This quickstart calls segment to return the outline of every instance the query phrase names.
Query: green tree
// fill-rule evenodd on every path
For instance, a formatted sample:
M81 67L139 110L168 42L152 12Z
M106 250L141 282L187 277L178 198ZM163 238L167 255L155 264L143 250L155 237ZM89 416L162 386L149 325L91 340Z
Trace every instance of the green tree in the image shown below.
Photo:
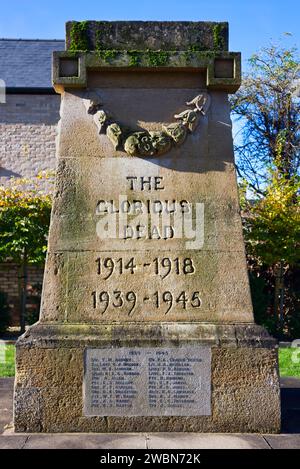
M241 205L244 215L245 238L247 245L247 250L248 254L254 256L262 263L270 266L278 264L282 261L288 265L294 265L299 261L300 221L299 198L294 196L298 193L300 187L299 178L296 176L290 177L280 174L278 170L270 172L268 185L267 183L265 187L265 196L257 199L249 199L244 196L241 200Z
M272 271L274 284L274 308L275 326L271 327L272 333L277 326L279 334L283 334L284 322L284 307L289 314L291 307L291 301L287 309L288 298L284 298L285 292L284 278L289 271L298 267L300 258L300 215L299 198L294 196L300 191L299 177L295 176L290 178L284 176L277 170L272 170L269 176L269 180L265 187L265 196L257 199L247 199L245 190L248 185L244 184L241 206L243 213L243 223L249 266L253 268L252 277L253 297L259 290L254 290L255 286L261 287L262 277L259 282L254 280L255 272L260 274L265 270ZM263 317L257 304L253 306L257 316ZM298 305L298 299L294 298L294 305ZM295 315L297 311L295 306Z
M49 225L51 206L51 199L50 195L39 189L39 181L15 180L9 187L0 187L0 260L5 261L10 260L16 262L20 267L21 289L21 333L25 330L27 287L28 281L28 264L38 264L43 265L47 247L47 236Z
M231 97L233 117L240 129L236 138L235 152L237 161L237 171L239 176L247 181L254 194L265 195L265 185L268 180L267 167L277 168L279 172L288 178L298 173L299 169L300 145L300 61L296 48L285 49L279 45L272 44L263 48L250 58L248 71L243 77L242 85L239 91Z
M248 70L243 79L241 88L231 99L233 117L239 129L235 144L236 165L241 187L241 204L248 261L251 272L252 291L269 298L270 294L270 276L273 281L274 300L272 307L278 332L283 333L284 321L284 311L289 314L294 307L294 321L288 321L296 331L295 321L299 300L291 290L285 296L285 278L292 278L291 272L299 267L300 256L299 247L300 220L299 215L299 176L300 138L300 61L296 48L287 49L279 45L270 44L251 57ZM255 311L257 317L265 317L260 308ZM262 290L262 281L265 281L266 291ZM258 304L254 298L255 309Z

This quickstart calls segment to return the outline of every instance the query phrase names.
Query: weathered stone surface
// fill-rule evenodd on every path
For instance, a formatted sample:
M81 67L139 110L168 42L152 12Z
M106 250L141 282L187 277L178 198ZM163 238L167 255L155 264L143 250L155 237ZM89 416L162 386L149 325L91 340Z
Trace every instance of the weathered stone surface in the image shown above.
M193 100L197 94L201 94L201 74L199 74L199 87L195 88L188 73L180 89L174 87L172 77L168 74L162 77L158 87L148 88L147 83L147 73L137 87L132 87L131 73L128 73L121 85L117 82L108 87L97 89L101 103L107 112L115 118L121 125L142 131L161 131L163 127L171 124L175 116L187 109L186 102ZM58 144L58 156L63 157L71 157L88 158L92 157L103 158L118 156L125 156L124 151L115 150L104 133L98 137L98 130L94 123L93 116L87 113L83 100L88 98L86 91L75 91L65 92L62 98L60 137ZM231 122L229 118L229 107L225 93L211 92L211 105L207 116L200 116L197 131L188 137L183 145L179 147L174 146L168 155L174 163L182 166L182 154L186 155L184 159L189 158L198 159L206 149L205 144L208 138L212 143L215 137L211 134L214 130L225 137L222 154L215 153L213 148L211 152L215 165L219 164L220 170L222 162L233 162L233 155L230 149L231 139Z
M57 92L61 93L65 87L71 89L77 88L82 89L87 87L88 83L88 76L90 71L101 70L111 71L112 70L125 70L127 69L143 71L145 70L152 71L159 69L164 72L177 71L183 69L194 72L204 72L205 82L207 89L212 90L225 91L228 93L233 93L237 91L241 84L241 54L237 52L211 51L175 51L167 52L157 51L153 52L149 51L135 51L135 57L133 62L131 51L110 51L92 52L76 52L72 51L64 52L55 52L53 55L53 84ZM68 62L73 65L66 67L65 62ZM71 75L72 69L77 71ZM108 58L106 54L114 55ZM224 62L226 66L221 65Z
M85 347L84 341L80 347L78 340L80 329L73 331L73 345L68 346L62 328L62 336L55 341L55 333L43 344L33 340L30 344L30 333L18 344L17 365L18 372L15 387L18 401L26 401L29 409L35 408L36 412L15 412L15 431L20 432L76 432L80 431L111 432L161 431L242 432L256 432L275 433L280 431L279 386L277 372L277 353L271 349L262 347L212 347L212 416L182 417L85 417L83 413L83 392L82 392L84 365L83 355ZM86 329L84 334L85 345L88 334ZM166 344L166 337L162 337L161 343ZM139 341L139 346L143 348L143 341ZM38 412L40 421L35 420ZM48 328L43 326L46 334ZM96 340L100 340L98 333ZM38 335L42 335L40 330Z
M195 50L228 50L228 23L224 22L177 22L169 21L165 22L151 21L116 21L112 22L102 21L89 21L80 23L73 21L66 22L66 36L67 50L71 46L80 50L80 43L82 39L86 40L85 45L90 50L116 49L135 50L190 50L193 46ZM82 33L78 35L77 31L81 24Z
M240 347L267 348L272 349L276 348L276 340L266 333L262 327L254 324L244 326L248 331L251 327L251 337L246 336L238 340L238 326L231 324L193 323L164 322L140 323L133 322L125 324L121 323L81 324L59 324L49 323L38 323L29 329L22 337L21 346L27 348L57 348L63 341L66 348L100 347L115 346L149 346L170 344L174 345L199 343L213 347Z
M58 168L51 223L40 320L18 341L15 392L15 428L17 432L133 432L151 431L278 432L280 428L279 384L276 343L262 329L254 324L243 242L234 165L230 111L226 92L231 92L239 86L239 55L215 50L227 48L226 28L221 32L222 24L158 23L90 23L67 26L70 52L54 55L54 82L62 94L61 115L57 145ZM194 408L191 416L169 409L168 415L140 407L136 417L126 411L119 416L103 412L97 416L85 411L83 399L84 358L87 348L113 350L112 355L135 350L144 356L151 347L152 353L167 351L173 359L181 351L188 353L190 347L211 349L211 383L207 378L206 384L211 391L211 412L201 412ZM162 48L161 53L144 50L141 64L147 63L145 68L137 66L136 57L124 48L124 40L130 48L139 42L141 49ZM98 52L76 54L78 39L83 50L94 47L97 27ZM119 53L104 54L101 44L108 47L108 41L123 50ZM196 47L211 48L212 53L188 51L191 39ZM169 57L166 51L172 41L172 49L182 49ZM145 393L145 386L139 385L139 393ZM78 76L72 76L72 70L78 70ZM125 39L129 27L131 36Z
M171 77L162 78L159 88L141 88L141 82L138 88L132 88L131 80L129 73L121 87L101 88L98 92L104 108L111 115L122 125L138 131L162 131L164 125L168 126L174 119L174 114L179 114L186 109L186 101L192 100L196 94L201 93L201 88L181 89L169 88ZM126 154L118 148L114 149L105 134L99 136L92 115L87 114L83 101L87 96L85 91L66 92L63 97L62 117L58 152L61 157L95 157L100 158L116 156L125 156ZM199 139L199 134L194 134L189 136L186 143L180 149L182 153L193 153ZM206 128L207 119L203 115L199 124L199 128ZM171 153L173 158L177 156L180 148L175 146ZM202 146L198 146L198 154ZM144 102L141 108L140 102ZM144 82L146 87L146 79Z
M173 250L158 253L154 251L146 252L140 251L130 252L126 251L72 252L59 254L59 260L65 266L57 271L57 254L49 256L45 282L41 318L43 322L64 320L69 323L134 322L170 321L183 322L206 322L229 323L242 321L252 322L252 306L249 298L245 293L248 288L247 274L244 264L240 259L243 252L234 252L230 253L205 251L201 252ZM124 266L134 263L134 274L129 267L124 273L120 274L120 259L122 257ZM177 300L184 291L188 300L186 305ZM194 271L183 275L184 262L188 270ZM108 292L104 296L100 303L99 296L101 292ZM99 262L101 262L103 273L98 274ZM160 304L157 308L157 292L159 292ZM135 297L126 298L129 292L134 293ZM176 270L179 261L180 275ZM53 289L53 279L57 287ZM169 292L165 297L163 301L164 292ZM109 268L104 267L105 263L109 264ZM108 305L105 303L109 294ZM141 282L141 277L146 280ZM171 271L168 275L170 265Z
M188 346L179 347L124 347L120 349L104 348L86 348L84 362L84 416L125 416L129 417L138 416L176 416L211 415L211 348L206 346Z

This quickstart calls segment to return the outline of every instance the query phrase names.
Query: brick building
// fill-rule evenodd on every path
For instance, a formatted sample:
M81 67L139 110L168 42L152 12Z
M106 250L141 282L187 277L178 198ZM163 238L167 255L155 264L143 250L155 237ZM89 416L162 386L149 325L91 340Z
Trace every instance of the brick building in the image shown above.
M61 40L30 40L0 39L0 80L4 80L6 87L6 103L0 103L0 185L6 185L11 177L31 178L41 172L55 169L55 146L56 128L59 118L60 97L54 92L51 82L51 58L53 50L64 50L66 44ZM20 283L18 266L12 263L0 264L0 291L7 293L12 310L12 324L19 324L19 293ZM29 283L34 291L38 291L42 282L43 270L32 266L29 270ZM28 309L35 306L36 298L32 298L29 290L28 301Z

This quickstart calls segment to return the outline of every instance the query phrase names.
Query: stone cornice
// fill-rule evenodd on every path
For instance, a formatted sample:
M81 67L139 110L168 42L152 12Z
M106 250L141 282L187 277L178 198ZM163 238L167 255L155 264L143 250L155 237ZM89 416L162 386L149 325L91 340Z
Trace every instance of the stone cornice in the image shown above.
M126 69L131 71L160 70L177 71L181 70L190 71L206 71L206 86L208 90L220 90L229 93L234 93L239 87L241 83L241 54L237 52L215 51L164 51L164 55L158 55L163 51L134 51L134 61L132 60L133 52L129 51L102 50L101 52L80 52L66 51L53 53L53 72L52 77L53 85L57 92L61 92L65 88L87 88L87 74L88 70L122 70ZM157 54L157 60L153 59L153 54Z

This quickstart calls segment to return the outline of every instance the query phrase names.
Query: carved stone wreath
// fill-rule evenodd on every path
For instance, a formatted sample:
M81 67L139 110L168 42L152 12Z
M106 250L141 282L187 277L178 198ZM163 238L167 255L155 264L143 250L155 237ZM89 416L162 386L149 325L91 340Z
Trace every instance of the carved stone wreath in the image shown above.
M116 150L124 150L128 155L141 157L158 156L167 153L172 147L181 145L185 140L188 134L194 132L199 122L199 117L205 115L209 108L211 99L207 92L203 92L190 101L185 104L189 106L193 106L193 109L188 109L174 115L176 122L166 125L162 125L162 131L133 131L115 121L109 113L102 108L100 97L95 93L89 94L88 98L85 103L88 113L93 115L94 121L97 126L99 133L105 133L113 145Z

